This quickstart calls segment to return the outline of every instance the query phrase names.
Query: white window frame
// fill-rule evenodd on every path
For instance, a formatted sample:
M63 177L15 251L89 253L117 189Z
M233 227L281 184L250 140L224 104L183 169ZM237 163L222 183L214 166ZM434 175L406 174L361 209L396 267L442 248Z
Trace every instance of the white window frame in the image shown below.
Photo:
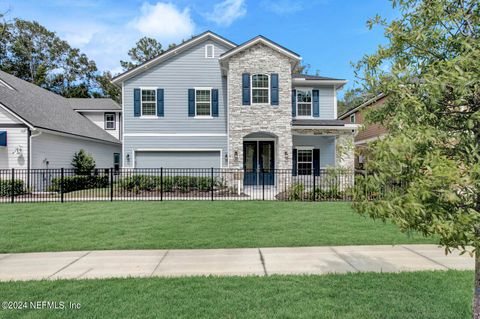
M250 90L251 104L264 105L269 105L270 103L270 98L271 94L270 89L270 84L271 78L269 74L261 73L254 73L256 74L252 74L250 78ZM268 92L267 97L268 101L266 102L259 103L257 102L253 102L253 90L256 89L260 89L264 90L265 88L254 88L253 85L253 77L257 75L266 75L268 80L267 88Z
M313 88L296 88L295 90L296 98L295 96L296 106L296 118L313 118ZM299 103L298 98L298 91L301 91L310 92L311 99L310 106L310 115L299 115L299 111L298 106ZM306 104L306 103L301 102L301 103Z
M114 112L105 112L104 115L104 124L105 130L116 130L116 113ZM113 116L113 120L108 122L107 117L111 115ZM113 128L108 128L108 123L110 123L113 122Z
M356 123L356 118L355 113L354 113L350 115L350 123ZM353 118L353 122L352 120Z
M313 163L313 148L311 147L298 147L297 150L297 175L305 176L310 175L313 171L314 170ZM301 152L302 151L309 151L311 155L311 160L310 162L302 161L298 160L300 159L299 152ZM309 163L310 163L310 174L302 174L300 169L299 167L301 162L302 164Z
M210 59L216 58L215 57L215 46L212 44L209 44L205 45L205 58ZM208 56L208 48L211 47L212 49L212 56Z
M143 118L157 118L157 87L144 87L140 88L140 117ZM143 115L143 106L144 102L142 97L143 97L142 91L154 91L155 95L154 104L155 102L155 114L153 115ZM144 103L152 103L151 101L147 101Z
M212 113L212 88L210 87L197 87L199 88L194 88L194 100L195 114L195 118L207 118L205 119L213 118ZM197 100L196 96L197 91L210 91L210 102L209 100L210 108L210 115L197 115Z

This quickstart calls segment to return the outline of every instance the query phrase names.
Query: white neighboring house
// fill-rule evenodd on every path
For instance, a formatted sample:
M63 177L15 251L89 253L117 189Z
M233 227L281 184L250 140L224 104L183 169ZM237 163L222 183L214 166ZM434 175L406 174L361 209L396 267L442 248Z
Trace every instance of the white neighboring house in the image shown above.
M51 92L4 72L0 71L0 169L33 169L56 168L70 168L73 155L81 149L92 155L98 168L108 168L120 165L121 142L119 138L121 134L120 122L121 114L121 107L111 99L68 99Z

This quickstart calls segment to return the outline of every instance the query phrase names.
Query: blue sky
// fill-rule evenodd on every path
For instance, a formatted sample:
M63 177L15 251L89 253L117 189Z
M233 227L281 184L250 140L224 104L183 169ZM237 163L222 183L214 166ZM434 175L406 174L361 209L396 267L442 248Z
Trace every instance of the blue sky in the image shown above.
M8 11L7 19L18 17L29 20L36 20L68 41L71 45L80 49L96 62L100 70L120 71L119 60L126 59L128 51L140 37L145 35L154 37L166 47L169 43L181 41L206 30L211 30L237 43L241 43L259 34L263 35L300 54L304 62L311 65L310 73L314 74L318 69L321 75L349 79L349 88L354 85L354 74L350 62L358 61L364 54L374 52L378 45L386 42L381 29L367 30L366 21L378 13L388 19L394 18L396 14L388 0L312 0L308 1L292 0L185 0L172 1L72 0L0 0L0 12Z

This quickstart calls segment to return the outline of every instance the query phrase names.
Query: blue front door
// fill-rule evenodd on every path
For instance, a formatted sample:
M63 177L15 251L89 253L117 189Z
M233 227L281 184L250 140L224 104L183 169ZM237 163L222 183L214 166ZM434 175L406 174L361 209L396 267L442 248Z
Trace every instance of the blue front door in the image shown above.
M246 141L243 146L244 162L244 185L274 185L274 170L275 166L274 157L274 141Z

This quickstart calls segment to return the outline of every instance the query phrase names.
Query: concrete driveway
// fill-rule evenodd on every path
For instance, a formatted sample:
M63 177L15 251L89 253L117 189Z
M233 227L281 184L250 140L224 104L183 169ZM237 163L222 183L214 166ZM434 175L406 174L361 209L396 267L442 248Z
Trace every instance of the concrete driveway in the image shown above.
M359 272L390 272L455 269L460 270L474 270L474 259L467 254L461 256L456 252L446 256L443 249L433 245L404 245L394 246L380 245L378 246L342 246L320 247L269 248L223 249L167 250L129 250L107 251L88 251L36 253L0 254L0 281L19 280L69 279L127 277L182 276L214 275L221 276L230 276L288 274L317 274Z

